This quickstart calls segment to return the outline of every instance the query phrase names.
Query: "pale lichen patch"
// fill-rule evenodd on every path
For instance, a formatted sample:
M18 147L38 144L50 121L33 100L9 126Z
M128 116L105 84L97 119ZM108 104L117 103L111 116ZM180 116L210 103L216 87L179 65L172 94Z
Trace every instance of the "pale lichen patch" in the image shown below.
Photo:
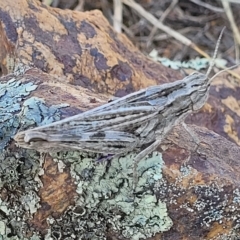
M13 135L15 135L20 124L20 121L17 115L14 115L13 113L21 110L21 108L20 101L24 98L30 94L30 92L37 88L37 86L32 83L22 83L21 81L17 81L15 80L17 79L13 78L12 79L5 83L0 83L0 104L1 102L0 109L0 150L2 150L7 144Z
M32 97L28 99L23 103L22 111L18 114L21 120L21 129L24 129L32 125L35 125L40 126L45 125L61 119L60 118L61 114L59 110L60 108L68 106L67 104L63 104L55 105L49 107L45 105L45 101L43 99L36 97Z
M36 181L38 174L41 169L39 162L40 154L32 150L16 149L13 151L5 148L9 143L11 139L16 133L20 129L28 128L33 126L50 123L60 119L60 111L58 109L67 105L60 105L47 107L43 99L32 97L24 101L37 86L30 82L23 82L17 79L17 77L14 77L8 81L0 83L0 187L1 191L0 206L0 239L29 239L36 240L40 239L37 233L30 229L28 224L32 217L39 207L39 197L37 193L42 183Z
M21 151L12 153L8 151L2 150L0 152L0 159L1 197L6 196L6 198L0 199L0 208L1 212L0 217L1 224L6 223L5 230L1 230L0 239L32 239L30 238L25 238L29 232L28 222L32 215L36 210L38 206L39 198L37 194L38 188L38 183L34 181L34 177L37 173L39 168L38 155L36 152L32 155L33 151ZM31 238L34 239L40 239L38 238ZM3 225L1 229L4 229ZM33 236L37 236L35 233Z
M61 160L65 159L71 163L72 176L75 178L79 195L74 210L69 210L61 220L61 229L59 229L59 233L64 234L64 226L63 222L73 218L75 219L71 225L71 233L77 233L78 236L84 236L84 239L106 239L105 233L108 231L115 231L122 234L123 237L133 239L147 238L153 236L157 233L166 231L170 229L173 223L168 214L166 203L160 201L150 189L154 186L155 182L162 178L162 171L163 161L160 153L155 152L150 156L139 163L138 168L139 179L137 184L136 193L133 189L133 161L136 154L129 154L123 157L114 158L110 161L96 162L97 155L83 156L76 152L69 152L64 155L58 154L54 154L52 158ZM52 227L52 229L60 226L55 222ZM75 209L81 209L79 214L75 214ZM82 230L77 232L77 228Z

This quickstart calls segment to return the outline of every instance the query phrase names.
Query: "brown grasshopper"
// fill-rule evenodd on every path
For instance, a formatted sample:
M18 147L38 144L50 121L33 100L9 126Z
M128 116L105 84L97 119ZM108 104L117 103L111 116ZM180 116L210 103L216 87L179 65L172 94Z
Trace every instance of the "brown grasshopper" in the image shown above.
M135 159L134 168L136 170L137 163L148 154L155 150L172 128L177 124L181 123L185 117L191 113L200 109L206 102L208 98L210 85L213 78L209 79L209 74L214 64L213 61L208 70L206 75L201 73L194 73L181 80L157 86L152 86L142 90L135 92L93 109L77 115L43 126L20 132L14 138L17 143L20 147L32 149L42 152L47 152L67 150L77 150L87 152L93 152L106 154L121 155L136 150L139 152ZM222 31L217 43L213 59L215 59L220 40L222 36Z

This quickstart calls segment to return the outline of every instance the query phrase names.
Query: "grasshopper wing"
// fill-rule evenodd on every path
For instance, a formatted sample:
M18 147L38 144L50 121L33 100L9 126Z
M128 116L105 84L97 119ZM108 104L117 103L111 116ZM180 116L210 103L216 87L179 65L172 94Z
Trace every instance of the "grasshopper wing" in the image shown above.
M40 132L34 131L28 131L25 135L20 135L26 139L18 139L18 144L22 147L37 150L41 152L52 152L72 149L87 152L91 152L112 154L116 154L129 151L137 147L139 141L137 137L132 134L124 132L118 131L105 131L70 134L48 134Z

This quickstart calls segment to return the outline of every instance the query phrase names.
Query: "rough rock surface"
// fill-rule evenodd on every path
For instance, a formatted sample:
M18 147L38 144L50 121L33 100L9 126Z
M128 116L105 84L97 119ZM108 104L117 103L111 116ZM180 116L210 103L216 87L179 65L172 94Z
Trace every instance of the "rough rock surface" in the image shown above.
M112 96L121 96L151 85L174 81L183 78L179 73L153 62L138 51L124 35L115 33L99 11L86 12L82 13L49 8L35 0L0 1L0 39L1 43L0 56L0 63L3 74L0 80L0 233L3 239L42 239L40 237L60 239L106 239L236 239L240 236L239 227L239 208L240 200L239 177L240 149L233 141L239 143L239 88L238 84L225 78L217 78L211 89L209 101L200 112L189 117L186 121L209 128L190 126L200 142L199 146L181 127L176 127L157 150L139 165L138 195L132 193L132 161L135 153L130 153L124 157L106 161L100 164L95 161L99 156L77 152L43 153L17 148L12 138L19 130L50 123L82 112L105 103Z

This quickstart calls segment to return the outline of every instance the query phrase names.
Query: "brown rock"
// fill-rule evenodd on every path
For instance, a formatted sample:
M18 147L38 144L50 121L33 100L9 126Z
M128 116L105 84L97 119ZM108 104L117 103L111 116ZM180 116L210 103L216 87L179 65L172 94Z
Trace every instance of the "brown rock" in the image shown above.
M1 199L8 209L4 214L3 221L11 222L10 228L11 236L18 234L21 238L32 236L37 230L44 236L50 228L55 237L60 233L65 234L70 230L69 236L61 235L60 240L74 235L79 238L76 226L68 221L72 216L69 212L72 208L75 215L81 215L84 211L76 200L77 196L84 196L85 192L76 194L77 182L72 177L69 163L63 172L59 172L52 156L48 155L43 156L17 148L10 140L9 136L13 137L17 130L25 126L25 116L29 125L40 124L50 118L56 121L59 114L62 119L103 104L113 95L122 96L147 86L173 81L182 77L179 73L155 63L140 53L124 35L115 33L100 11L78 12L49 8L36 1L17 0L0 2L1 38L0 63L4 76L0 80L0 101L3 106L0 110L2 138L0 144L1 184ZM173 220L173 226L167 231L156 235L153 239L230 239L239 236L239 210L240 194L238 189L239 177L239 147L223 137L227 137L238 142L239 109L237 105L239 88L225 82L219 83L217 79L215 84L212 88L209 102L200 112L189 117L188 122L208 127L211 130L193 126L192 131L200 143L197 145L193 138L182 129L177 126L160 147L165 164L163 168L163 178L159 183L156 193L157 198L167 204L168 216ZM122 234L109 223L101 222L104 218L99 215L95 223L102 227L109 239L123 239ZM13 70L21 70L23 66L34 66L22 75L12 74ZM40 178L42 185L35 179L39 172L39 168L43 172ZM54 105L66 103L69 107L59 109ZM42 159L46 161L41 168ZM222 137L210 131L218 132ZM37 85L35 90L31 84ZM15 80L11 85L11 78ZM56 226L63 226L57 230ZM32 100L27 105L27 100ZM83 226L79 223L79 229ZM36 195L40 198L38 202Z

